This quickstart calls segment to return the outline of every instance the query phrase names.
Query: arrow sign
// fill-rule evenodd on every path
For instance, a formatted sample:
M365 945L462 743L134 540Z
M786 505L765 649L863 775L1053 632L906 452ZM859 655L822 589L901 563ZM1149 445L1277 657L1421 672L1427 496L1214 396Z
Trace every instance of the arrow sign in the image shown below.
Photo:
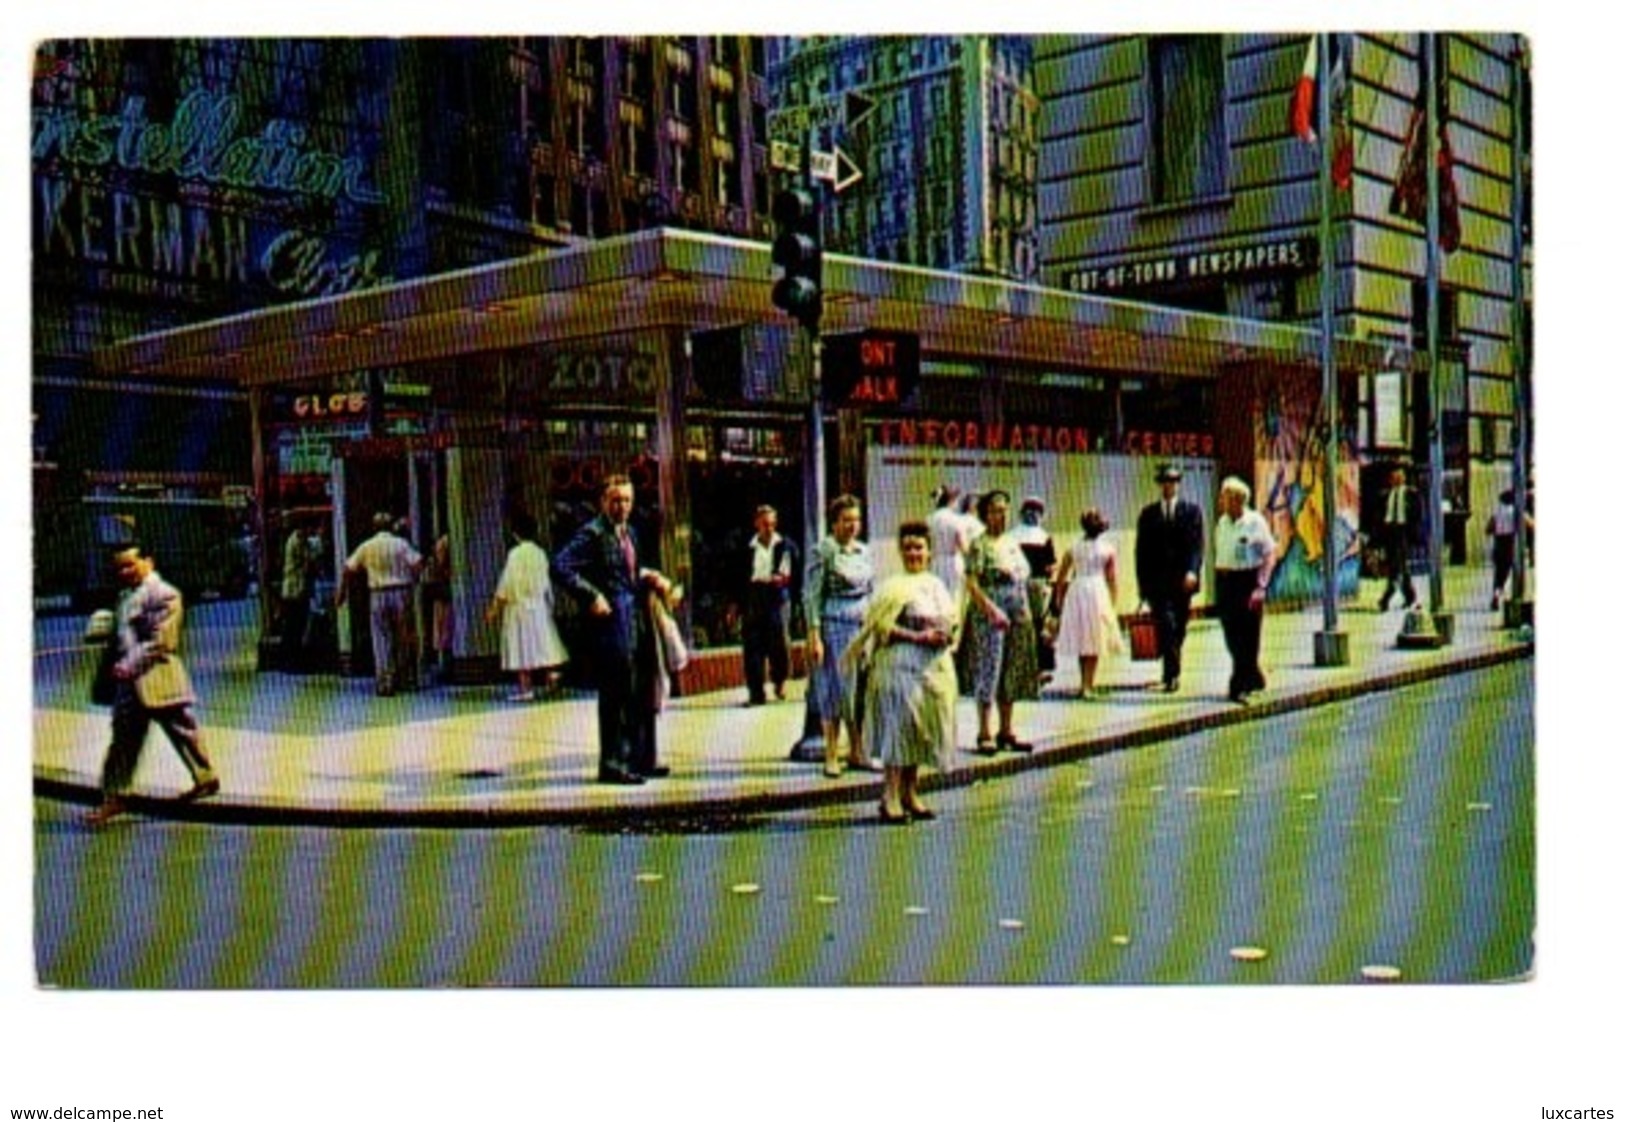
M870 96L854 91L848 91L844 94L843 111L844 124L848 128L854 128L876 109L877 102Z
M879 104L874 97L855 91L846 91L840 98L829 98L800 105L785 106L774 110L770 115L770 132L777 135L790 136L818 127L842 126L848 129L854 128L874 112Z
M810 152L810 170L812 178L831 183L834 191L840 193L864 178L864 173L838 145L832 152L814 151Z
M837 165L837 173L833 180L832 185L834 192L838 194L863 179L864 173L841 148L836 147L833 154ZM844 178L840 174L840 166L843 162L848 171Z

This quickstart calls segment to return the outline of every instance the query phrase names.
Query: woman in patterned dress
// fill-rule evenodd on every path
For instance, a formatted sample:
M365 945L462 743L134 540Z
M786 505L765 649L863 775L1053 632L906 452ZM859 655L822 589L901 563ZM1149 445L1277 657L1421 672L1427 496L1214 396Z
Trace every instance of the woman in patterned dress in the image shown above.
M889 825L936 817L935 813L918 798L918 770L923 766L941 768L956 744L954 713L957 688L951 650L958 628L958 608L944 583L930 571L930 530L924 522L910 521L900 526L898 539L905 572L886 581L873 596L863 624L843 659L854 671L865 654L871 659L864 718L864 743L885 765L885 781L879 811L881 820Z
M867 544L857 539L862 525L861 502L849 493L836 498L829 506L830 533L815 546L806 569L804 602L811 680L824 732L824 775L832 779L842 776L838 736L844 723L850 745L848 768L868 772L878 768L865 753L858 702L856 669L843 669L842 658L861 628L874 584L874 563Z
M966 563L967 614L971 659L971 676L978 709L977 754L993 755L1000 749L1030 753L1032 745L1017 739L1013 724L1014 701L1037 699L1039 685L1034 621L1027 589L1030 568L1018 541L1008 531L1010 497L1005 491L995 489L983 495L978 502L978 516L987 529L971 544ZM998 716L998 736L992 733L990 718L996 705Z

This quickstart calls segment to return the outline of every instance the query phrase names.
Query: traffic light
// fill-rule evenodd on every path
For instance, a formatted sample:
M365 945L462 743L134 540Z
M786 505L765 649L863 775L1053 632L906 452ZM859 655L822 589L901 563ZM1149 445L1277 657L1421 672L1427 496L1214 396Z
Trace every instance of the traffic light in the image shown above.
M817 200L813 192L804 188L790 188L780 192L774 201L773 216L778 230L772 249L772 262L785 271L773 288L773 304L797 319L809 332L817 333L822 310L822 253L819 238L819 213Z

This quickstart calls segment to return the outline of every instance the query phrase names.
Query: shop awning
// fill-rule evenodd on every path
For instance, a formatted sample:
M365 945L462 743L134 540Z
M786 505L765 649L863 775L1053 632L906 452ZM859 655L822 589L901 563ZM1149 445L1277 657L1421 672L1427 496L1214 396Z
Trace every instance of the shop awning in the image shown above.
M652 327L712 328L785 320L770 301L773 275L768 244L664 228L346 294L269 308L124 340L95 352L94 367L104 375L230 380L249 386L291 383L364 368L400 365ZM1214 377L1227 368L1254 363L1319 369L1319 332L1290 325L1186 311L978 276L828 254L824 263L825 332L879 329L917 332L928 357L996 358L1082 369ZM1339 338L1338 366L1345 370L1422 368L1426 356L1389 344Z

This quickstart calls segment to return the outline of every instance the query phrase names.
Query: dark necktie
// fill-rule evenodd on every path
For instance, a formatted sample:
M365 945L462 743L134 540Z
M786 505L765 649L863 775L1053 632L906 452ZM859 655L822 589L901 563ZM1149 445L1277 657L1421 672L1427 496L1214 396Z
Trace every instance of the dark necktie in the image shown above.
M623 526L618 529L618 534L622 552L624 557L629 575L635 577L637 569L634 547L627 528Z

